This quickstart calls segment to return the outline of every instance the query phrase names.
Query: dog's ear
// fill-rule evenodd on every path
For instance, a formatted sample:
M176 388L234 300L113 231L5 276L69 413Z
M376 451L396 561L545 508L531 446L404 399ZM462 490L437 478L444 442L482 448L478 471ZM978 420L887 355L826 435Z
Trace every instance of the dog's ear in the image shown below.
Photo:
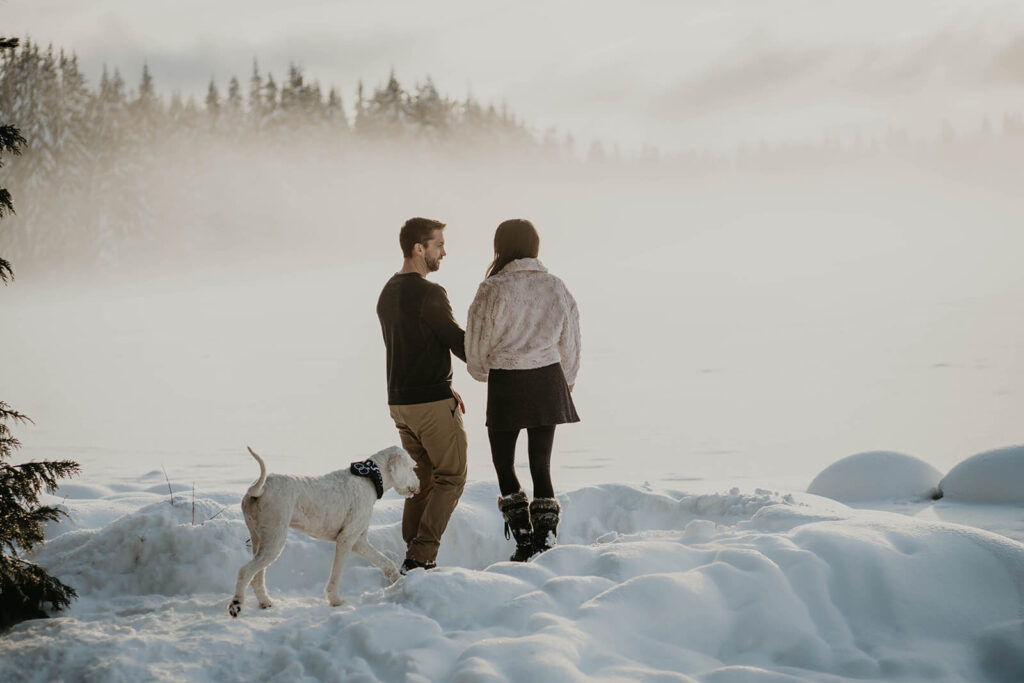
M385 470L394 478L396 463L403 451L393 447L385 452L382 465Z

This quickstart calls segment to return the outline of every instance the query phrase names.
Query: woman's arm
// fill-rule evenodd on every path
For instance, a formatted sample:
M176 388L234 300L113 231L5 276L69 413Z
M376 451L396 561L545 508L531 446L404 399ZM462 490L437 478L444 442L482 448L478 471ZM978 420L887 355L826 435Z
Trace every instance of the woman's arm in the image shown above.
M465 340L467 367L469 374L475 379L482 382L487 381L489 371L488 356L490 349L490 341L494 323L488 286L482 282L470 307L467 319L467 327Z
M575 383L580 364L581 339L578 308L575 300L569 291L565 288L565 315L558 345L562 368L565 375L567 384L572 387Z

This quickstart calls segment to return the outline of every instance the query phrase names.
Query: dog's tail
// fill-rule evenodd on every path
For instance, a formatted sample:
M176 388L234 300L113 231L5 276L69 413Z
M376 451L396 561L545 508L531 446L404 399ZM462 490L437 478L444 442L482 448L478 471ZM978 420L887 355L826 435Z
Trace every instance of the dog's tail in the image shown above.
M267 476L267 471L265 463L261 457L249 447L247 447L250 453L256 460L260 467L260 475L256 482L249 488L246 495L253 498L259 498L264 492L264 487Z

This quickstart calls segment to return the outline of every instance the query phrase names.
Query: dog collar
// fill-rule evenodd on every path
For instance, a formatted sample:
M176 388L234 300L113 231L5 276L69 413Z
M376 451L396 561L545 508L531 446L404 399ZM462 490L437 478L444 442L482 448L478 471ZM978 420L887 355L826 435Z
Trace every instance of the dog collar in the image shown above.
M350 471L357 476L366 477L371 478L375 486L378 499L382 498L384 493L383 478L379 467L371 458L363 461L351 463Z

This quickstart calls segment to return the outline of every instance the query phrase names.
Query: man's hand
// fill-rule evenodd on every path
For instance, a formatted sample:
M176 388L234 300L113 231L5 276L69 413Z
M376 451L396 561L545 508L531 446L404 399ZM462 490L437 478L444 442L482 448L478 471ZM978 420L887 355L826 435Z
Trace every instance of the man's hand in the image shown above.
M452 393L457 401L459 408L462 414L466 413L465 405L463 400L459 393L452 389Z

